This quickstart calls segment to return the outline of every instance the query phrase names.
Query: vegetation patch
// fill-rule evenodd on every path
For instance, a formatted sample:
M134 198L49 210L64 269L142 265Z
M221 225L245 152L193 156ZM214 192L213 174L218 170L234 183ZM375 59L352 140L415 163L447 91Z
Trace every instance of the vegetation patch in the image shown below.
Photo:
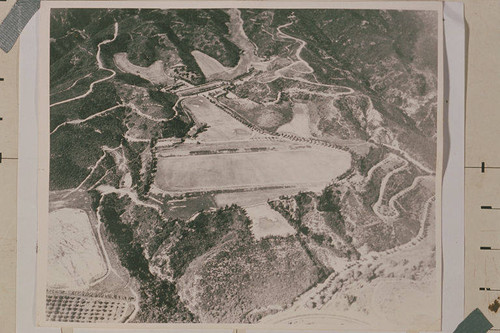
M101 217L107 233L110 240L115 244L118 255L122 264L129 272L140 284L140 309L135 320L139 322L196 322L196 318L190 312L179 298L175 284L165 280L161 280L152 274L149 270L149 266L148 262L144 256L144 251L140 240L135 238L133 227L121 221L121 216L125 211L128 204L124 199L119 199L116 194L105 195L102 201L101 210Z

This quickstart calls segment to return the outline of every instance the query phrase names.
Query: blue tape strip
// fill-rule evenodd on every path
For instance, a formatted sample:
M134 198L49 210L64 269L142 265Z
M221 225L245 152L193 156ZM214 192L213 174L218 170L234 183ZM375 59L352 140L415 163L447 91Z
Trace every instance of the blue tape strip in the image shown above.
M478 308L477 308L469 314L458 326L453 333L485 333L489 331L493 326Z
M13 47L22 31L31 18L38 10L40 6L40 0L18 0L0 25L0 48L5 52L9 52Z

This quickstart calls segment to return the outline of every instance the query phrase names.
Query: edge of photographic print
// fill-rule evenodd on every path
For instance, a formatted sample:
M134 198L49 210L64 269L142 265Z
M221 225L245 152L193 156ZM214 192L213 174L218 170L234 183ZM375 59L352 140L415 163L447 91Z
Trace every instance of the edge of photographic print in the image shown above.
M407 2L403 1L371 2L338 2L316 1L312 2L282 1L173 1L166 2L157 1L42 1L40 11L39 40L38 79L38 113L39 121L38 136L39 140L38 149L38 235L37 258L36 305L36 318L37 326L52 327L96 328L132 328L211 329L277 329L322 330L341 329L327 324L298 325L294 324L268 324L258 323L254 324L228 323L221 324L193 323L88 323L47 321L45 317L46 309L46 289L48 246L49 184L50 139L49 94L50 86L49 82L50 12L52 8L180 8L315 8L342 9L382 9L405 10L432 10L438 12L438 39L437 136L437 148L435 181L436 187L436 233L436 272L440 276L434 280L438 283L440 319L442 310L441 303L442 282L441 201L443 150L443 41L442 2L430 1ZM420 327L420 331L441 331L441 320L437 320L431 327ZM389 330L405 330L406 328L395 329L391 327Z

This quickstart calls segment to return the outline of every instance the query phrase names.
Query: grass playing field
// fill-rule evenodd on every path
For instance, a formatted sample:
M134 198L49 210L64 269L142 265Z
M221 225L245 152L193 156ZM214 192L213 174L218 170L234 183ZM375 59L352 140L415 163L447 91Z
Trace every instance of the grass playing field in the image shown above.
M158 160L158 170L156 178L156 185L166 191L178 192L211 191L225 189L256 188L266 186L299 185L323 186L347 170L350 166L350 156L347 152L335 150L298 149L291 151L269 151L226 154L215 154L167 157Z

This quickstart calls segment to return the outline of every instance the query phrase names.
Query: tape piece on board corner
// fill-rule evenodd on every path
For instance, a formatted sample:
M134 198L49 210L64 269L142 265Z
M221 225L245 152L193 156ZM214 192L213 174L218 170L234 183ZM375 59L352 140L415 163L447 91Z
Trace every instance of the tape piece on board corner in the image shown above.
M453 333L485 333L489 331L493 326L478 308L477 308L469 314L457 327Z
M18 0L11 9L3 21L0 25L0 48L7 53L12 49L22 31L31 18L38 10L40 6L40 0Z

